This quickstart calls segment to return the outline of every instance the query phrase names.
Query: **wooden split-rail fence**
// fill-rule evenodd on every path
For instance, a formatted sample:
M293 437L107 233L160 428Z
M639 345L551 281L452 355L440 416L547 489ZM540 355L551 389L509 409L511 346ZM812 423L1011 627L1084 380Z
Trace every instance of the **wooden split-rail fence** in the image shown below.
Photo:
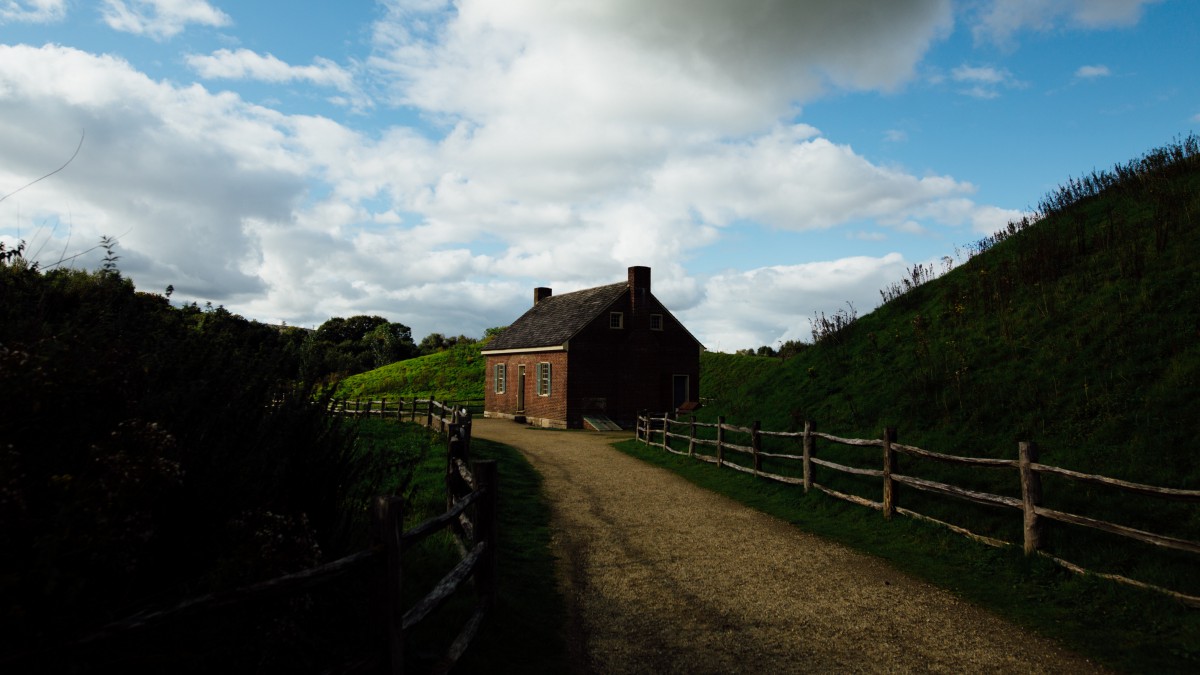
M403 498L394 496L378 496L373 501L372 546L324 565L227 591L191 598L168 608L141 613L110 624L82 638L77 644L82 647L145 627L269 597L289 596L349 572L376 573L381 608L379 614L386 623L387 644L381 646L384 672L403 673L405 635L436 610L463 585L473 579L477 599L475 609L438 664L437 670L448 671L472 643L497 595L497 566L498 474L495 460L470 460L471 415L459 406L432 401L427 407L444 434L447 442L446 511L405 531L403 527ZM448 528L456 533L462 558L425 597L406 609L402 603L403 552L432 534ZM378 664L378 655L365 659ZM347 666L362 667L361 661Z
M1200 607L1200 598L1113 574L1094 572L1042 551L1043 521L1047 519L1089 528L1169 549L1200 555L1200 542L1159 534L1043 506L1042 474L1048 474L1087 484L1107 486L1130 493L1173 501L1200 502L1200 490L1164 488L1079 472L1040 463L1036 444L1019 442L1016 459L982 458L949 455L898 443L895 429L886 428L879 439L844 438L816 431L812 423L806 421L802 432L765 431L757 421L750 428L726 424L723 416L714 424L678 419L669 414L642 413L637 420L636 437L639 441L675 453L779 482L803 486L805 493L814 488L828 495L882 512L886 520L898 514L939 525L994 547L1009 547L1017 544L991 538L897 505L896 485L904 485L920 491L1018 511L1022 514L1023 546L1026 555L1038 554L1078 574L1090 574L1117 582L1163 593L1194 607ZM896 460L899 454L959 465L1015 470L1019 474L1022 498L992 494L898 473ZM882 479L880 502L832 489L813 480L814 465L846 474ZM818 439L841 445L880 448L882 465L877 470L848 466L817 457L816 444ZM802 455L763 451L763 439L769 437L801 440ZM762 470L765 457L800 462L800 476L786 476ZM749 466L725 459L727 451L749 455ZM729 442L729 432L749 436L750 446ZM672 438L687 442L687 451L673 449ZM709 455L695 452L698 445L715 448L715 454ZM713 429L702 438L696 432L703 429Z
M469 399L454 401L439 401L433 398L424 399L414 398L407 400L400 398L393 401L385 397L378 399L345 398L331 400L328 405L327 412L340 417L374 417L421 423L432 428L436 422L440 431L445 432L447 425L453 423L456 415L461 415L465 411L470 414L483 414L483 399Z

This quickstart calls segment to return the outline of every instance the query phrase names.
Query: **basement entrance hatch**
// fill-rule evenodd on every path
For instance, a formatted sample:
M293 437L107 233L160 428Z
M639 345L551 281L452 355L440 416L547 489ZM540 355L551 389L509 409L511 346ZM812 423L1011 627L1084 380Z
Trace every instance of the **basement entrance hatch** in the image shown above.
M597 431L621 431L622 428L606 416L600 415L583 415L584 427L590 429Z

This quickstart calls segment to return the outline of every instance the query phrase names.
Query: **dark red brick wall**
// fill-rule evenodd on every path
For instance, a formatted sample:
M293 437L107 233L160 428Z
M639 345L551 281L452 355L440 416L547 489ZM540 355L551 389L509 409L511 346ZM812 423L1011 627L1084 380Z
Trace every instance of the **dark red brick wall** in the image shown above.
M518 365L526 365L526 389L524 414L531 423L542 424L552 420L570 427L581 427L584 414L603 414L623 425L632 426L638 410L666 411L672 408L673 375L687 375L689 379L689 400L699 401L699 345L651 294L647 293L645 304L640 303L634 315L631 294L624 295L570 340L568 351L493 355L487 357L487 380L485 388L485 411L510 417L517 415ZM552 362L552 396L539 398L536 393L536 365L540 362ZM498 362L507 364L507 388L504 394L494 394L494 367ZM609 329L610 311L624 312L624 328ZM650 314L663 314L663 330L650 330Z
M568 418L567 412L568 370L567 354L560 351L489 355L487 361L485 392L485 411L510 416L524 414L532 423L541 424L543 420L555 420L565 422ZM551 363L551 396L541 396L537 394L537 363ZM507 375L506 391L502 394L495 393L494 372L498 363L505 363ZM525 407L523 412L518 410L519 365L524 365L526 370L525 387Z
M645 304L634 315L629 296L624 296L572 339L570 345L572 387L569 414L573 426L578 426L584 414L595 411L603 404L603 413L619 423L632 425L637 412L646 409L662 411L672 408L672 377L677 374L689 376L689 400L699 400L699 346L682 325L675 320L653 296L649 295ZM624 328L609 329L610 311L624 311ZM663 314L663 331L650 330L650 314Z

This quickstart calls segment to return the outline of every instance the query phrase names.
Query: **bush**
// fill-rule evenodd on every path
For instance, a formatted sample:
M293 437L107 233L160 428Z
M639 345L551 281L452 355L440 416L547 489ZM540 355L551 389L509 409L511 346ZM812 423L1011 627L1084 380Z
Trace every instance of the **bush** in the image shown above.
M245 320L222 308L172 307L164 297L139 292L114 269L41 271L21 258L19 249L0 252L0 430L0 652L45 648L138 610L291 572L343 555L359 536L349 525L361 508L348 498L380 480L380 462L354 453L355 431L327 417L313 388L292 381L299 364L294 342L274 328Z

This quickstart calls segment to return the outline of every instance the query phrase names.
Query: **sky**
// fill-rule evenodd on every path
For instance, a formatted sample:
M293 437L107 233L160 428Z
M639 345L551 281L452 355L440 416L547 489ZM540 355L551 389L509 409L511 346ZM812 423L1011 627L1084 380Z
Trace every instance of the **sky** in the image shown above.
M119 269L144 292L173 290L172 302L213 303L255 320L314 328L333 316L378 315L409 326L417 339L432 333L481 337L487 328L508 325L531 305L535 286L561 293L622 281L631 265L650 266L653 293L710 350L726 352L810 338L814 312L872 311L883 289L916 264L961 264L969 244L1032 211L1043 196L1070 177L1125 162L1189 134L1200 124L1200 3L1183 0L654 0L392 0L344 2L241 0L0 0L0 243L25 246L41 266L99 267L101 236L114 239Z

